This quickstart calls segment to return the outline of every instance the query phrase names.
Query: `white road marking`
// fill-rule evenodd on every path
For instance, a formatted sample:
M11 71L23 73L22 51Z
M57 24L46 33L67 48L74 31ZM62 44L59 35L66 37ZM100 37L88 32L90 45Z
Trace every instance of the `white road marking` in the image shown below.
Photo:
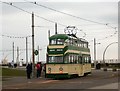
M47 80L49 81L44 81L40 82L42 81L36 83L49 83L58 81L60 80Z

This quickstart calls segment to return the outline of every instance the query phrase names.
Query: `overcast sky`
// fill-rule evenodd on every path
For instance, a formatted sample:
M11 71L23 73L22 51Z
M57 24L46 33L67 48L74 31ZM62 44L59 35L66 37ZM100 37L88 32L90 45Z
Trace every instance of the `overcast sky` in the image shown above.
M89 45L91 52L92 60L93 58L93 41L92 43L93 38L96 38L97 43L102 43L98 45L97 46L97 59L102 59L103 52L107 45L108 45L113 42L117 42L118 40L118 34L113 35L118 28L116 30L107 26L89 22L79 19L66 15L47 9L21 0L23 2L13 2L13 6L14 5L25 10L29 12L33 12L37 15L38 15L52 21L68 26L68 25L75 26L79 29L82 30L83 32L77 31L77 36L82 38L84 35L84 31L87 34L85 38L88 41L90 41ZM106 24L107 23L110 25L114 27L118 27L118 0L115 0L115 2L96 2L95 0L91 0L94 2L77 2L77 0L73 2L74 1L68 2L56 2L53 0L44 0L44 3L42 0L36 3L41 4L54 9L67 13L83 18L94 21ZM0 20L2 20L2 32L0 32L0 35L5 35L19 37L31 35L31 14L29 14L23 11L16 9L16 8L6 4L2 4L2 17L0 17ZM48 44L48 30L52 31L51 32L51 35L53 35L55 31L54 27L54 23L52 23L37 17L35 17L35 26L43 26L41 27L35 27L35 50L39 44L41 50L40 53L40 60L44 61L47 59L45 58L46 52L46 48ZM25 39L19 39L4 37L0 37L2 41L2 45L1 50L12 50L12 43L15 42L15 49L16 49L18 45L20 49L25 49ZM108 49L106 53L106 59L117 59L118 57L118 44L112 44ZM12 60L12 51L2 52L0 50L0 55L2 60L6 55L9 62ZM58 24L58 33L64 33L64 29L65 27ZM20 59L26 59L25 56L25 51L20 51ZM28 43L29 49L32 49L31 48L31 38L28 38ZM31 50L30 50L29 51L29 61L31 57ZM17 52L15 52L15 62L16 60L16 56ZM13 0L9 0L10 1L15 1ZM8 0L4 0L4 1L8 1ZM112 37L108 36L112 35Z

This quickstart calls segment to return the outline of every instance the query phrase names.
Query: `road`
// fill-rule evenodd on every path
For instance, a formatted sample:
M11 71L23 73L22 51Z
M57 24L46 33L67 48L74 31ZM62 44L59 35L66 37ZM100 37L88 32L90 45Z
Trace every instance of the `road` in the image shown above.
M118 87L118 71L114 72L110 71L94 70L92 70L92 74L85 77L81 77L69 79L56 80L52 79L44 78L45 77L27 80L26 77L19 77L9 78L5 78L8 80L4 80L3 83L3 89L113 89L115 91L114 89L118 89L119 85Z

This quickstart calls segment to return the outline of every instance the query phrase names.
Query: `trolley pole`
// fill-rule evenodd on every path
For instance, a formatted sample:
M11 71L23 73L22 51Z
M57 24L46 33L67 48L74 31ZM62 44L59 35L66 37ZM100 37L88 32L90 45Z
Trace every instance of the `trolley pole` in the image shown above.
M32 66L32 76L34 79L35 75L35 62L34 49L34 13L32 13L32 63L33 61Z

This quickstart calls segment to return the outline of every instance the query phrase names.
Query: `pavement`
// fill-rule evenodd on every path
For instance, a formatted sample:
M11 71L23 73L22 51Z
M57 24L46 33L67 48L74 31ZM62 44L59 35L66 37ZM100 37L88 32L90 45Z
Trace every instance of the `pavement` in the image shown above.
M110 84L99 86L97 86L89 88L87 89L102 89L100 88L105 89L109 89L107 88L112 89L118 89L118 83L110 83Z
M41 75L41 77L37 78L36 76L34 77L31 76L31 79L27 79L27 77L26 76L22 76L12 77L8 76L2 77L2 81L3 85L7 85L10 84L11 85L17 83L17 84L22 83L26 83L33 82L37 81L41 79L45 80L46 78L44 76L44 72L42 72Z

